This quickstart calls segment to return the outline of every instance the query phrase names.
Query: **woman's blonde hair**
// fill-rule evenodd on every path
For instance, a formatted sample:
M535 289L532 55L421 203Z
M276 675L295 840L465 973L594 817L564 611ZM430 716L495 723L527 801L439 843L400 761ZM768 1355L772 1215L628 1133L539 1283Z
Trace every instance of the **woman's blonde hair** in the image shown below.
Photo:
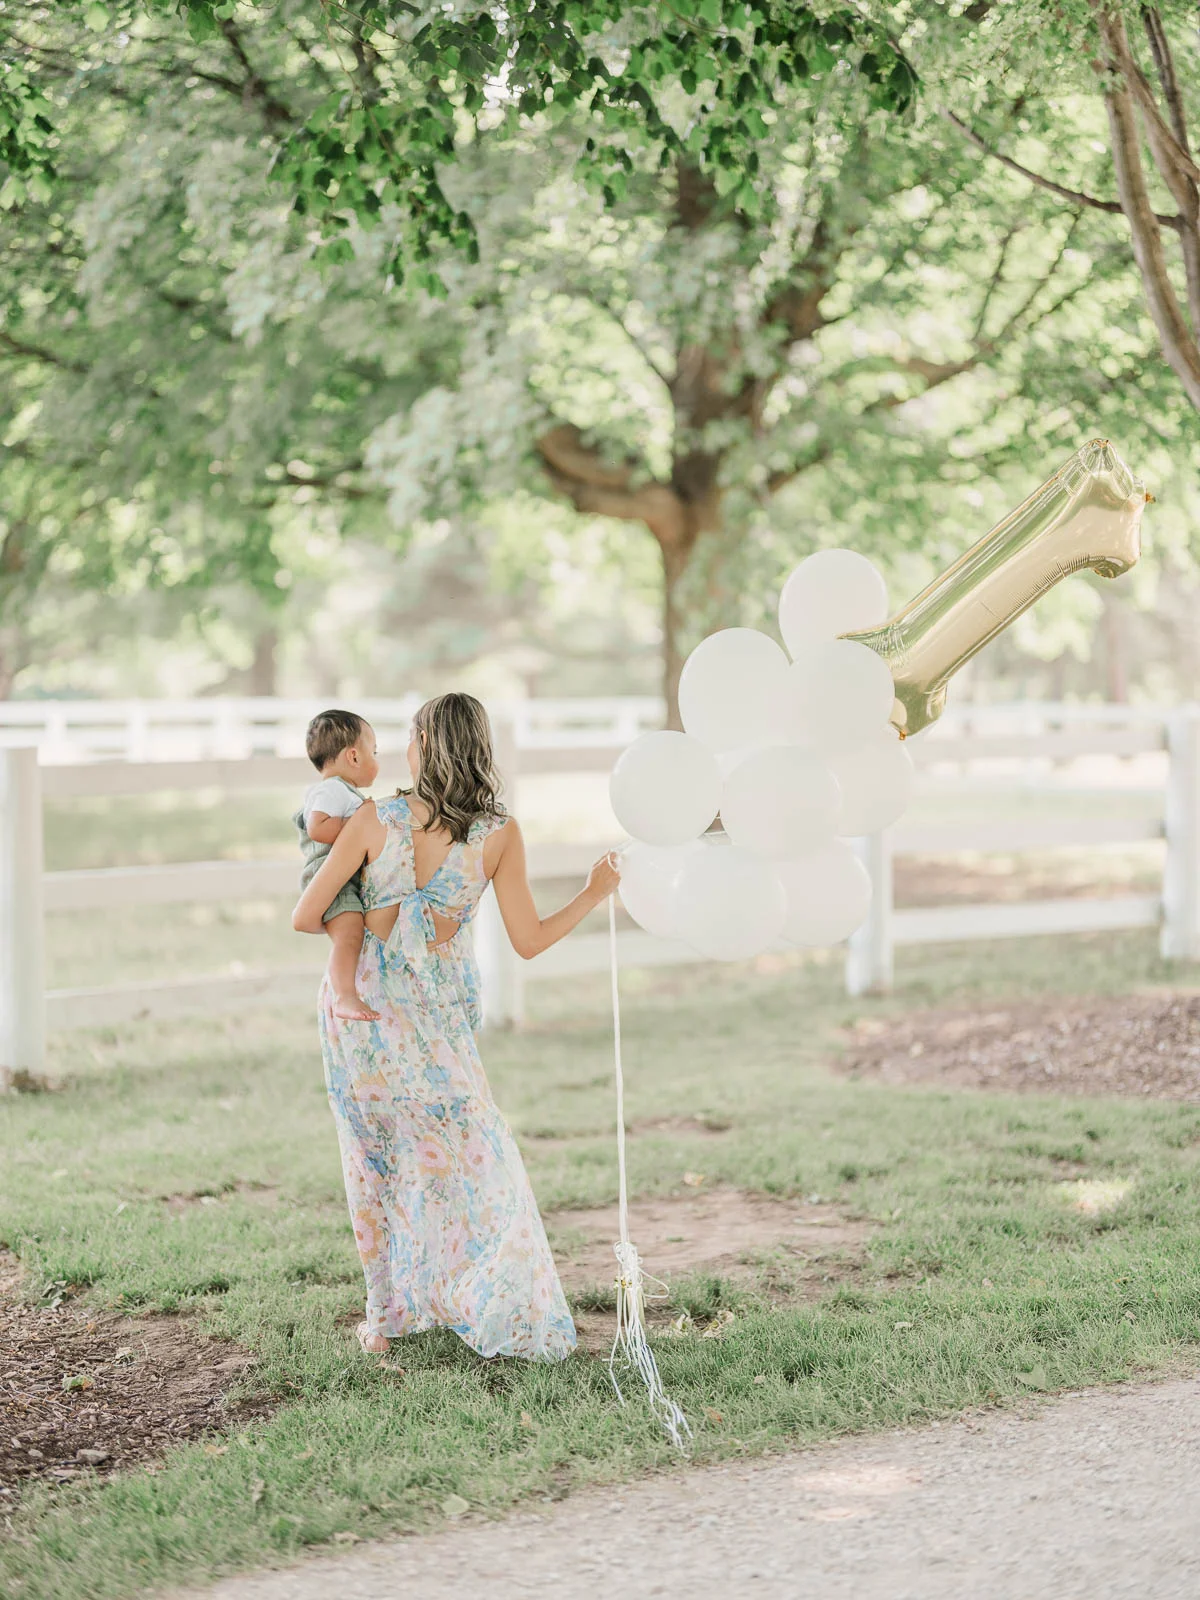
M490 724L484 706L471 695L450 692L425 702L414 715L414 731L421 746L420 771L411 790L402 792L416 795L430 810L425 829L432 831L444 828L455 842L465 842L472 823L481 818L504 817L506 813L498 798L502 782L495 768Z

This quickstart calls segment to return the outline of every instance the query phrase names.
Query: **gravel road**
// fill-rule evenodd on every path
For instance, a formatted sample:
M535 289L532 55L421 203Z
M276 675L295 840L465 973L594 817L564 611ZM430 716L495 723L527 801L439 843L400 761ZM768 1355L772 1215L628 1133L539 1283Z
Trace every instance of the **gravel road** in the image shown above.
M558 1600L626 1599L704 1593L726 1600L1102 1600L1195 1600L1200 1594L1200 1377L1070 1395L928 1427L836 1443L768 1461L686 1471L615 1491L588 1491L554 1506L491 1523L467 1520L436 1534L375 1545L284 1571L228 1580L204 1592L205 1600L439 1600L484 1593L492 1600L551 1594Z

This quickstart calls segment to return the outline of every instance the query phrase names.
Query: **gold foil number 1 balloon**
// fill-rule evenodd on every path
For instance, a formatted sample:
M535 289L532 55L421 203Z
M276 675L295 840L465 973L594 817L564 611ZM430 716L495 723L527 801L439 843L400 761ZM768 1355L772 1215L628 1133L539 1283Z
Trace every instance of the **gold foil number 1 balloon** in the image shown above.
M942 715L949 678L1025 610L1062 579L1087 568L1108 579L1125 573L1139 560L1140 522L1145 503L1152 499L1105 439L1087 443L1052 477L880 628L844 635L876 650L892 669L896 697L891 720L903 737L921 730Z

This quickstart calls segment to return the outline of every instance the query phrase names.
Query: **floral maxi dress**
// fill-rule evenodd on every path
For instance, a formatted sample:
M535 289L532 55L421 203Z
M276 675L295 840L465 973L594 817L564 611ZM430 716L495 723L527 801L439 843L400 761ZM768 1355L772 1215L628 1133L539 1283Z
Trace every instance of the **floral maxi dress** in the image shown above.
M575 1332L520 1154L491 1094L478 1052L479 982L468 924L487 885L483 863L484 840L504 819L479 819L423 888L416 888L411 810L402 794L376 805L388 834L381 854L362 868L362 899L367 910L396 904L399 916L386 942L367 931L357 971L358 994L380 1017L375 1023L336 1018L328 977L320 988L320 1028L327 1090L338 1133L348 1204L366 1280L368 1330L391 1337L444 1325L483 1356L508 1355L546 1361L562 1359L575 1347ZM431 949L435 935L431 909L462 925L451 939Z

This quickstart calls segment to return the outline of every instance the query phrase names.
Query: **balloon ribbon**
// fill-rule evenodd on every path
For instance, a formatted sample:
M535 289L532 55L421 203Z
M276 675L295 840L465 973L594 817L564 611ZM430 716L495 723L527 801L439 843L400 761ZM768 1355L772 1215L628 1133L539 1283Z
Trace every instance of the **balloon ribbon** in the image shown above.
M645 1385L651 1407L674 1446L684 1452L692 1432L680 1407L666 1394L648 1341L645 1320L645 1275L638 1252L629 1237L623 1081L615 908L615 897L609 896L609 934L614 1043L619 1200L618 1212L619 1240L613 1245L618 1267L616 1282L616 1333L608 1364L611 1381L621 1405L626 1401L616 1372L620 1362Z

